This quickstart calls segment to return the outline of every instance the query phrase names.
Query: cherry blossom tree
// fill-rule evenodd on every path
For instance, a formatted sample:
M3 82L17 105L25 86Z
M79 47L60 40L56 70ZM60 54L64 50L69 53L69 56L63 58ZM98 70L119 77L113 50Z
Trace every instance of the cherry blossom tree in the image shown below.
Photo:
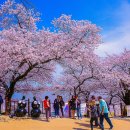
M82 60L80 60L72 61L68 63L64 63L63 61L62 66L64 69L63 76L59 78L59 79L54 86L56 86L55 89L57 91L62 91L70 93L72 95L83 97L87 99L89 98L90 94L96 92L97 89L100 89L97 87L101 85L100 78L102 76L100 70L100 66L99 61L100 63L100 58L96 55L93 52L93 55L88 55L86 52L86 55L82 55Z
M130 98L129 100L130 94L130 51L128 50L124 50L124 52L118 55L114 55L103 58L103 59L99 57L93 58L95 57L94 53L93 56L91 53L90 57L85 57L84 59L81 55L82 59L83 60L78 60L70 62L66 65L62 66L64 67L64 73L63 77L58 81L59 85L57 88L58 90L62 90L70 92L75 95L77 95L85 91L86 92L90 92L104 94L109 98L109 102L111 105L113 98L117 98L117 99L122 101L127 105L129 105L130 103Z
M13 0L7 0L2 6L1 4L0 11L0 25L1 29L8 29L12 27L15 27L16 30L17 27L22 28L27 30L31 30L32 31L36 29L37 28L36 25L36 21L37 23L40 19L39 16L40 14L33 9L29 9L25 7L22 3L17 3Z
M32 87L32 82L36 82L36 83L40 84L40 91L41 89L41 85L45 87L45 83L51 80L52 76L52 72L54 71L56 63L63 59L66 62L71 62L72 59L78 60L82 60L81 56L86 54L86 52L90 54L99 43L100 41L100 37L99 33L100 29L95 25L87 21L82 21L72 20L70 16L63 15L59 18L54 20L53 22L55 29L54 33L47 29L43 28L42 30L39 30L36 25L36 22L39 21L39 17L37 13L30 9L25 8L22 4L16 3L11 0L7 0L0 8L0 17L1 15L0 24L1 29L0 32L0 53L1 51L0 60L0 84L5 94L6 102L6 111L9 112L10 110L10 102L13 95L15 91L29 91L34 90Z
M117 97L121 99L126 105L129 105L130 103L130 97L129 99L130 95L130 51L125 49L124 52L118 55L114 55L110 56L107 57L105 62L104 62L106 65L106 79L109 79L109 82L106 83L108 83L107 87L109 91L107 92L111 92L112 97Z

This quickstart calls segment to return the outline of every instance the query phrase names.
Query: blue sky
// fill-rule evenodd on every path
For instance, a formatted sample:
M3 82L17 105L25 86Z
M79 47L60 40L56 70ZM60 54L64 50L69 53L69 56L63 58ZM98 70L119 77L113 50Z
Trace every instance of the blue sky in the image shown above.
M29 1L36 9L38 11L41 13L41 20L42 20L38 25L39 28L43 27L41 26L51 27L51 21L55 18L56 18L60 17L62 13L63 14L72 15L72 18L78 20L88 20L95 24L96 24L102 28L101 35L102 33L103 41L104 42L95 52L101 56L105 56L107 54L105 53L112 54L118 54L123 51L124 48L130 49L130 37L129 39L130 31L130 0L26 0L24 1ZM4 2L6 0L0 0L0 4ZM19 1L21 0L17 0L15 1Z
M82 20L80 19L86 20L86 19L91 21L96 24L105 28L108 28L107 25L113 26L117 23L114 20L114 18L110 12L111 11L121 5L121 1L119 0L114 0L114 3L113 0L77 0L39 0L39 2L35 0L30 0L33 4L36 9L40 12L42 13L42 18L44 25L49 26L50 26L51 20L52 20L56 17L60 17L61 13L62 14L72 15L73 19ZM100 3L98 2L100 1Z

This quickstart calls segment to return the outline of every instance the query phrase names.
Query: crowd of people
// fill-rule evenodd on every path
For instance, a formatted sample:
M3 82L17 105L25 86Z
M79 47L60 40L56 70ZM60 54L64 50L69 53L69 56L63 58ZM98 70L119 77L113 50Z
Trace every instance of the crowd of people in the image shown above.
M108 106L105 100L100 96L96 99L95 95L94 97L93 95L90 100L86 102L87 113L88 112L89 113L90 121L91 130L93 130L94 126L94 121L96 127L100 127L101 130L104 130L104 119L106 120L110 127L110 130L114 129L113 128L113 125L108 115L109 113ZM77 119L82 119L81 108L81 100L77 97L79 96L72 96L72 97L68 102L68 109L69 117L73 118L71 119L76 119L75 116L76 115L77 115ZM64 109L65 103L62 97L58 95L52 104L54 109L56 119L57 118L63 118L64 116ZM43 100L43 104L47 121L49 121L49 118L52 118L51 111L51 104L50 100L48 96L45 96L45 99ZM1 113L1 106L3 102L2 96L0 94L0 115Z
M80 119L82 119L81 108L81 102L79 98L77 97L79 96L74 97L76 96L72 96L71 100L69 100L68 105L69 106L68 110L71 110L68 112L70 112L69 116L73 119L75 119L75 114L77 114L77 118ZM65 105L65 103L62 97L63 96L59 96L59 94L56 99L54 101L53 105L55 113L55 117L57 118L61 117L60 118L64 117L64 113L63 109ZM46 118L48 121L49 117L51 117L51 105L50 100L48 96L45 96L45 100L43 101L45 112Z
M109 112L108 107L108 106L105 100L100 96L97 98L97 102L95 96L92 96L89 102L87 102L86 106L88 111L89 111L90 122L91 130L93 130L94 126L93 124L95 121L95 126L98 127L100 127L101 130L104 130L104 118L107 121L110 126L110 130L114 129L113 128L113 125L108 115ZM82 119L81 108L81 100L77 97L79 96L72 96L72 98L68 101L69 111L69 117L73 118L71 119L76 119L75 117L75 113L77 115L77 119ZM62 96L57 96L57 97L54 101L54 106L55 116L56 118L60 117L64 117L64 113L63 108L65 104L63 100ZM50 101L48 96L46 96L44 101L43 101L44 103L44 105L46 116L47 121L51 116L50 112L51 113Z
M64 116L63 108L65 104L63 100L62 96L60 96L58 95L56 99L54 101L53 105L55 113L55 117L57 118L61 117L65 117ZM45 111L45 113L47 121L48 121L49 117L51 118L52 117L51 114L51 104L50 100L48 96L45 96L45 98L43 102Z

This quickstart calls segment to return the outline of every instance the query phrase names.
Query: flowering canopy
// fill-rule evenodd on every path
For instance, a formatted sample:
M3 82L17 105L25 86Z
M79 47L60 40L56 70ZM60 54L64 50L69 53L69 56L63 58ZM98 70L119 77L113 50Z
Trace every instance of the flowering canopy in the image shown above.
M61 61L70 62L73 60L82 60L82 55L90 57L92 53L93 55L93 50L97 47L100 42L99 28L87 21L82 21L72 20L70 16L63 15L59 18L54 20L53 23L56 31L52 32L48 29L43 28L41 31L37 29L36 23L39 19L38 15L31 9L27 9L21 4L16 3L13 1L9 0L3 4L0 9L1 20L0 43L0 53L1 51L0 60L0 83L3 87L7 96L12 97L13 92L27 83L30 84L32 80L41 84L41 85L45 85L46 81L50 80L52 76L52 72L54 71L55 67L57 61ZM30 85L27 85L26 89L31 90Z

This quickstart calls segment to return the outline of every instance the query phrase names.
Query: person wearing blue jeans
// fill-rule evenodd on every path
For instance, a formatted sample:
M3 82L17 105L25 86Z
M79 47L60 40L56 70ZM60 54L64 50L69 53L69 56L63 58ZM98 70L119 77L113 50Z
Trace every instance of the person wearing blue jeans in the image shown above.
M77 95L76 97L76 105L77 115L78 119L82 119L81 108L81 102L79 98L78 97Z
M77 108L77 115L78 119L82 119L81 108Z
M110 129L108 130L112 130L113 126L113 125L108 115L109 111L108 110L107 102L106 104L105 100L103 100L101 96L98 97L100 109L100 126L102 130L104 130L104 117L105 119L108 123L110 125Z

